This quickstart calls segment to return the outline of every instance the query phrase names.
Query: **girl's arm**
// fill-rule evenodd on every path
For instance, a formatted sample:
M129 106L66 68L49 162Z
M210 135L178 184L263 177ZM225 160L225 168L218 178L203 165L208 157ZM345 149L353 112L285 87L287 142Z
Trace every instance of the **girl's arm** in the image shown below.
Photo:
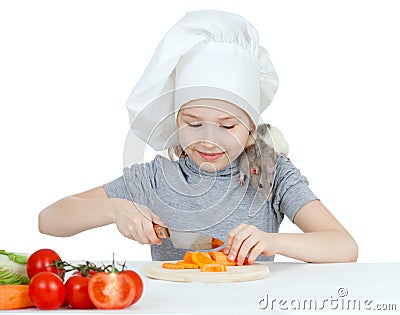
M233 260L237 259L238 264L242 264L247 254L249 263L253 263L257 257L261 254L268 256L279 254L289 257L308 262L320 263L325 262L353 262L357 260L358 252L358 248L356 243L352 237L334 217L323 205L320 201L316 200L307 204L299 210L294 219L294 223L305 233L270 233L264 232L251 225L242 224L235 228L228 234L228 238L224 252L230 255L229 259Z
M283 233L278 236L277 241L279 254L308 262L322 263L325 262L353 262L357 261L358 253L358 245L350 234L337 220L319 200L308 203L295 215L294 222L304 233Z
M124 199L112 198L108 198L104 188L102 186L74 195L63 198L52 204L40 212L39 217L39 229L41 233L62 237L69 236L79 233L86 230L110 224L115 223L119 231L126 237L136 240L142 244L161 244L161 240L157 236L154 231L152 221L162 224L160 219L146 207Z

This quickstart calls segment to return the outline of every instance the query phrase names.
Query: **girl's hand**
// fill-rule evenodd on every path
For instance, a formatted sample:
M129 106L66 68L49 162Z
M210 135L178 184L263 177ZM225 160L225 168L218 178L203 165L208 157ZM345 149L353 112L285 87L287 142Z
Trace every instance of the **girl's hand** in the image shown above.
M232 261L236 261L238 265L243 265L245 258L248 257L248 263L252 264L260 254L268 256L276 254L278 245L277 233L269 233L262 231L253 225L241 224L229 232L227 241L223 252L228 255L228 259Z
M141 244L154 244L161 245L162 241L157 236L153 228L153 222L164 225L158 216L153 213L148 207L126 200L118 199L118 205L114 208L113 219L120 233L126 237L137 241Z

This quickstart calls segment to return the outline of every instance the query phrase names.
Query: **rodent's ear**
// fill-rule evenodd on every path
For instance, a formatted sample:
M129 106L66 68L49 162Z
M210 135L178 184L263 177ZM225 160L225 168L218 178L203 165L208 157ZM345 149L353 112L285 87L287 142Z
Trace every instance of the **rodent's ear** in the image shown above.
M252 133L253 132L249 130L249 134L248 139L246 144L246 148L247 147L255 143L255 135L256 134Z

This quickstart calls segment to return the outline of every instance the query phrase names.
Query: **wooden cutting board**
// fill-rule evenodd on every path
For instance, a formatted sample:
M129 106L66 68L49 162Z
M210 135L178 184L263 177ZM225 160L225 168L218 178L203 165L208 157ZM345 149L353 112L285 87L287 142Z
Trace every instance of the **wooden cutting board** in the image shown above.
M155 262L151 262L147 264L144 270L144 275L150 278L178 282L210 282L214 283L229 282L239 282L257 280L267 277L269 273L269 269L267 265L260 263L254 263L253 265L233 266L228 266L226 272L201 272L200 269L193 269L175 270L162 268L162 262L157 261Z

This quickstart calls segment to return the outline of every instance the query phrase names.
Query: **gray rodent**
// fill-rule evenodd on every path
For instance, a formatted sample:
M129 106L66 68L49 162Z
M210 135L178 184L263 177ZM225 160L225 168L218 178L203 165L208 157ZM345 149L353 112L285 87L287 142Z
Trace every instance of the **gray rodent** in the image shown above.
M275 165L279 154L288 155L288 145L285 139L279 129L269 124L261 124L257 126L255 133L250 135L250 139L246 147L239 158L240 177L238 181L242 186L247 178L249 182L260 195L267 200L271 198L271 193L274 181L275 171Z

